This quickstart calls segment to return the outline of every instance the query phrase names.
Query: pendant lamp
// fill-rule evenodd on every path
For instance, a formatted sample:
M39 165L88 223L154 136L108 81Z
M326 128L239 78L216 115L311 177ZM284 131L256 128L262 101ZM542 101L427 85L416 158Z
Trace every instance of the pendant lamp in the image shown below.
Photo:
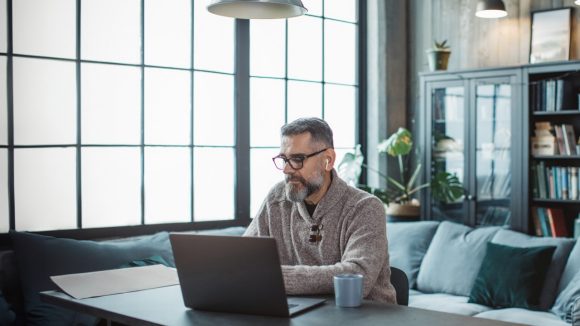
M210 4L207 6L207 10L213 14L235 18L250 19L265 19L288 18L302 15L307 12L307 10L300 0L212 0Z
M504 2L501 0L479 0L477 4L476 11L476 16L482 18L499 18L507 16L507 13Z

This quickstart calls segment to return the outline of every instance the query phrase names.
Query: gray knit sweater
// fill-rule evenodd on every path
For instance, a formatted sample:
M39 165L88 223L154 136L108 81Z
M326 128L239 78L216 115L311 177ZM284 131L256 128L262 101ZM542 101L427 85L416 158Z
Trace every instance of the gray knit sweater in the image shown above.
M327 192L318 205L311 218L303 202L292 202L286 199L283 182L276 184L270 191L256 216L246 231L244 236L270 236L276 239L281 262L286 292L290 294L333 294L333 276L346 273L359 273L364 275L364 295L366 299L392 303L396 303L395 291L390 282L390 272L386 233L385 212L384 207L378 198L358 189L349 186L332 170L333 180ZM309 243L310 227L314 224L323 225L321 242Z

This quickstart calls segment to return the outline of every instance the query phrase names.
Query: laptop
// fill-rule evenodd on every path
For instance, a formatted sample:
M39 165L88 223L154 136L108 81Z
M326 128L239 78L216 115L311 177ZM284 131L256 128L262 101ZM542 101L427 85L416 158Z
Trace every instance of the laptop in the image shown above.
M185 306L193 309L224 312L289 317L321 304L326 300L319 299L296 297L286 297L282 273L275 239L264 237L248 237L177 234L171 233L170 239Z

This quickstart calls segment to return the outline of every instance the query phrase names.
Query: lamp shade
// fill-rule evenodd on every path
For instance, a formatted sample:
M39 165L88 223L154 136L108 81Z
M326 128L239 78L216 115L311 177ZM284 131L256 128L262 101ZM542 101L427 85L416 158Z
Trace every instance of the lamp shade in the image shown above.
M305 8L300 0L212 0L210 4L207 6L207 10L213 14L235 18L250 19L265 19L288 18L302 15L307 12L307 9Z
M482 18L499 18L507 16L507 12L504 4L502 0L479 0L477 4L476 11L476 16Z

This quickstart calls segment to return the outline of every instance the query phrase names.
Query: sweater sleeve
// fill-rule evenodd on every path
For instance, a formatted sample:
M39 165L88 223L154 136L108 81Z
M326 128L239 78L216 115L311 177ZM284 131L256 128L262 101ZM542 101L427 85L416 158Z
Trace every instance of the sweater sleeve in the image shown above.
M333 293L333 275L349 273L359 273L364 275L364 285L363 296L367 298L387 260L387 249L386 228L384 208L377 198L366 198L358 203L353 217L346 229L346 243L341 257L341 261L333 265L319 266L291 265L283 265L282 269L287 294L312 294Z
M269 236L270 234L269 230L268 215L268 199L266 198L259 209L258 213L256 215L242 236Z

